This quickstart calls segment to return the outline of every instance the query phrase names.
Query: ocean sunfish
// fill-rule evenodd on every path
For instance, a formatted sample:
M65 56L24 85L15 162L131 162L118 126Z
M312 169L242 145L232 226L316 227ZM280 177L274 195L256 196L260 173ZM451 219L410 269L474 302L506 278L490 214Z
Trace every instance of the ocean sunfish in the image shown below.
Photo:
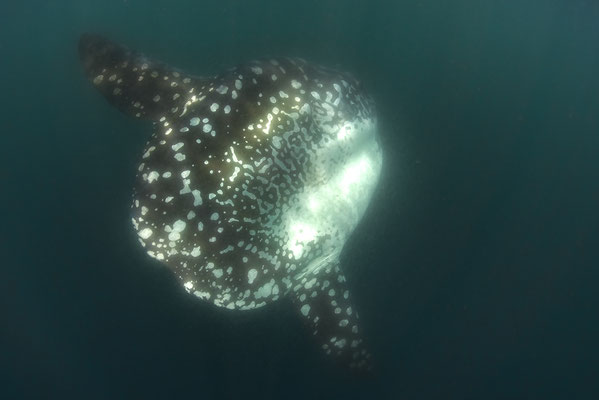
M97 35L83 34L79 44L79 54L87 76L110 103L127 115L154 122L154 130L142 154L133 195L132 222L141 244L149 255L172 269L188 292L219 307L238 310L252 310L289 295L326 353L352 368L368 369L372 363L360 334L357 313L351 303L345 277L340 268L339 257L345 243L364 213L378 180L382 163L373 101L353 77L297 58L276 58L250 62L213 77L192 76Z

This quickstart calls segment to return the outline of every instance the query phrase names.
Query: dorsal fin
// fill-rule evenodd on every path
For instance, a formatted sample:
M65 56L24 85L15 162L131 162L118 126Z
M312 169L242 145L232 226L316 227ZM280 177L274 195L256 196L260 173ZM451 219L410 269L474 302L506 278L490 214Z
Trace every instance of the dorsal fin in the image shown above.
M357 313L352 307L345 278L339 267L339 260L336 258L320 269L303 274L298 277L291 297L315 335L326 354L331 355L339 364L347 365L356 370L369 371L372 367L371 356L365 347L359 329L359 318Z
M149 59L143 55L106 39L100 36L91 34L83 34L80 39L79 46L79 54L87 76L110 103L124 113L131 116L156 121L169 114L180 116L189 97L190 90L195 86L201 85L201 80L176 70L160 62Z

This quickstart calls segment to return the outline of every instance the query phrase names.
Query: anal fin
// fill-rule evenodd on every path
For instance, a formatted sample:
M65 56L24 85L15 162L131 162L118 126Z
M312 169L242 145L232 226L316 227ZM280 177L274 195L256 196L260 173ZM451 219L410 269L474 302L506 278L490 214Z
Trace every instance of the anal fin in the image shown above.
M90 34L83 34L79 42L79 55L88 77L110 103L124 113L131 116L156 121L169 115L181 115L192 91L201 85L201 80L185 74L157 61L151 60L139 53L130 50L98 35Z
M371 356L365 348L360 334L358 314L352 306L345 278L339 267L339 260L336 259L317 271L307 272L298 278L292 290L292 299L314 334L325 353L337 361L350 367L362 370L371 370Z

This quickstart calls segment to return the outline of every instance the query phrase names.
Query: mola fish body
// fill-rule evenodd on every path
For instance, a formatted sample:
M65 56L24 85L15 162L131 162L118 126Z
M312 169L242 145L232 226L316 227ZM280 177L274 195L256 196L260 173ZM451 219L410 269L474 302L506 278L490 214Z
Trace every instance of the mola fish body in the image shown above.
M282 58L251 62L210 78L195 77L146 57L96 35L82 35L79 46L80 56L88 77L112 105L129 115L154 122L155 129L142 154L133 196L132 221L141 244L149 255L172 269L189 293L226 309L247 310L261 307L286 295L290 297L326 352L352 367L368 369L370 356L364 347L358 326L358 315L351 305L345 278L339 266L339 254L366 209L379 176L382 160L373 101L351 76L308 63L302 59Z

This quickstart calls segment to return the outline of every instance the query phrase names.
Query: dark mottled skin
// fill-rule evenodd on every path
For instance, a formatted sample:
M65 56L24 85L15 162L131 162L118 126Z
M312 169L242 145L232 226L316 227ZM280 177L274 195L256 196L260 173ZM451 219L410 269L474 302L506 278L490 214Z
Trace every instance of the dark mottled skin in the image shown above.
M155 129L144 150L133 198L133 220L142 244L150 255L172 268L189 291L222 307L248 309L261 306L290 292L299 309L309 304L310 313L302 313L323 345L323 349L351 366L366 367L369 359L357 330L357 313L352 311L345 282L336 257L315 272L300 273L311 261L326 254L326 244L336 241L335 233L325 235L305 246L299 258L288 246L289 232L283 228L286 214L299 207L300 195L328 182L328 170L343 166L349 153L343 151L323 165L315 156L335 139L330 133L348 120L375 119L373 103L352 77L296 59L279 58L248 63L211 78L194 77L95 35L82 35L79 51L87 76L110 103L126 114L155 122ZM304 284L313 275L319 279L308 289ZM345 338L336 344L331 339Z

